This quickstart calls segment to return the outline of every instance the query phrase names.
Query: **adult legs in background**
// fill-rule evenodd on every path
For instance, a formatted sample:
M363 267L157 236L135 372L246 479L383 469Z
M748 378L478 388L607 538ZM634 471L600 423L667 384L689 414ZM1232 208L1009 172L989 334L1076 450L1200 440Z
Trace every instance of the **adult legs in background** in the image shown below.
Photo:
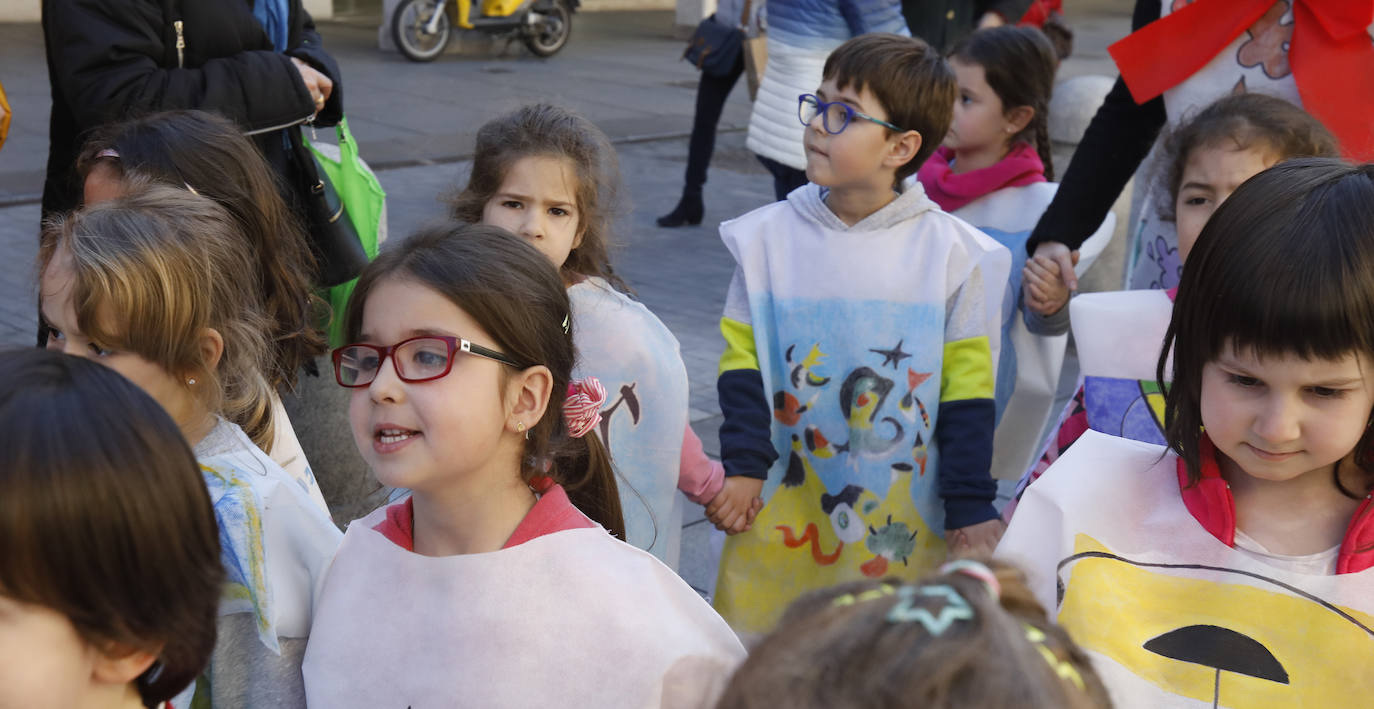
M668 214L658 218L657 222L660 227L676 227L685 224L696 225L700 223L704 212L702 193L714 147L718 123L725 103L733 87L738 81L745 69L742 51L727 76L715 76L702 72L697 91L693 126L690 139L683 194L677 206Z
M776 200L781 201L792 191L808 182L805 171L796 169L760 155L755 154L759 161L773 175L775 195Z

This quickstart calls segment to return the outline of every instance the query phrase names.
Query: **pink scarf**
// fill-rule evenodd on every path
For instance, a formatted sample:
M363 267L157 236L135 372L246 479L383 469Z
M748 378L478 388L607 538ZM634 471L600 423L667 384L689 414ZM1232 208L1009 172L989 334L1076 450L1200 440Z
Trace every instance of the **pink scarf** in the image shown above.
M1001 161L989 167L960 174L952 173L950 163L954 157L953 149L941 146L918 171L918 179L928 196L945 211L952 212L986 195L1003 188L1022 186L1045 181L1043 164L1037 152L1029 143L1018 141Z

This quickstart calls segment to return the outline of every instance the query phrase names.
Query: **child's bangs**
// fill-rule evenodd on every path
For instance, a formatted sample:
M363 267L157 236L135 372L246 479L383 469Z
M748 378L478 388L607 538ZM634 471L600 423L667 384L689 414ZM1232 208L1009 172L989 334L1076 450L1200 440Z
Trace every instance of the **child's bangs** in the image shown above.
M156 248L154 243L138 238L114 239L100 236L102 213L95 221L79 224L67 242L73 258L73 302L78 327L92 341L103 347L132 352L169 369L178 369L184 356L183 349L195 342L195 323L207 319L196 315L204 300L187 279L187 269L174 268L170 260L179 254Z
M1346 179L1313 185L1307 194L1296 199L1294 194L1251 195L1272 198L1270 203L1250 201L1247 209L1229 209L1231 201L1223 205L1205 228L1194 256L1184 268L1207 274L1201 279L1183 279L1197 291L1190 305L1200 315L1179 336L1180 342L1206 343L1206 362L1230 346L1261 356L1291 354L1307 359L1335 359L1354 351L1374 354L1374 254L1374 183L1367 179ZM1280 182L1269 178L1268 183L1282 187Z

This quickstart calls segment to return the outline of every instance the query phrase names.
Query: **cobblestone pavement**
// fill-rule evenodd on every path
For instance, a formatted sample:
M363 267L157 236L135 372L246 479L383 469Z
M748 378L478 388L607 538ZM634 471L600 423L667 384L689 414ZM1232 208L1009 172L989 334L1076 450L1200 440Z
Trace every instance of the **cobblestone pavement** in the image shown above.
M716 232L716 224L771 200L771 181L744 147L742 128L748 119L747 93L738 86L727 107L706 193L707 216L700 227L658 229L653 218L672 209L680 191L696 74L679 60L681 41L672 36L671 12L581 14L571 45L553 60L540 61L513 50L506 56L446 56L431 65L415 65L375 50L375 29L361 24L323 23L320 30L345 69L350 121L366 158L373 162L388 193L389 230L396 242L423 221L443 215L438 197L464 177L473 133L485 118L532 100L554 100L582 110L616 141L631 204L623 224L615 264L643 302L678 336L691 384L691 421L711 454L717 453L716 361L721 347L716 326L733 265ZM33 271L39 208L32 200L41 188L41 170L45 160L48 89L39 28L32 25L0 25L0 75L16 112L11 137L0 157L0 206L0 275L0 346L28 346L33 340L36 307ZM316 468L362 469L347 431L327 416L312 420L321 411L338 412L339 392L326 381L315 380L287 405L303 438ZM1061 68L1061 78L1088 73L1112 74L1104 46L1127 31L1130 11L1106 0L1084 0L1069 7L1077 34L1076 55ZM713 589L719 538L713 539L696 506L689 503L682 544L681 575L703 594ZM361 499L336 511L341 523L367 512Z

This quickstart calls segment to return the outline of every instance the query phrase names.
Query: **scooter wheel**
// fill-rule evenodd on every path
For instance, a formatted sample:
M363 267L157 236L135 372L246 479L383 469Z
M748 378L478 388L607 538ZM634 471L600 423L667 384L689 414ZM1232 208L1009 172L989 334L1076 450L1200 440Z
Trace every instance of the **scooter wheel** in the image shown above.
M431 62L440 55L446 47L451 31L450 21L444 10L444 2L440 0L401 0L393 13L391 26L392 36L398 50L409 60L417 62ZM436 11L439 15L435 33L426 31L427 26Z
M570 37L572 21L572 12L567 0L548 0L536 5L534 10L540 17L534 22L526 26L524 33L524 42L533 54L542 57L549 57L561 50Z

